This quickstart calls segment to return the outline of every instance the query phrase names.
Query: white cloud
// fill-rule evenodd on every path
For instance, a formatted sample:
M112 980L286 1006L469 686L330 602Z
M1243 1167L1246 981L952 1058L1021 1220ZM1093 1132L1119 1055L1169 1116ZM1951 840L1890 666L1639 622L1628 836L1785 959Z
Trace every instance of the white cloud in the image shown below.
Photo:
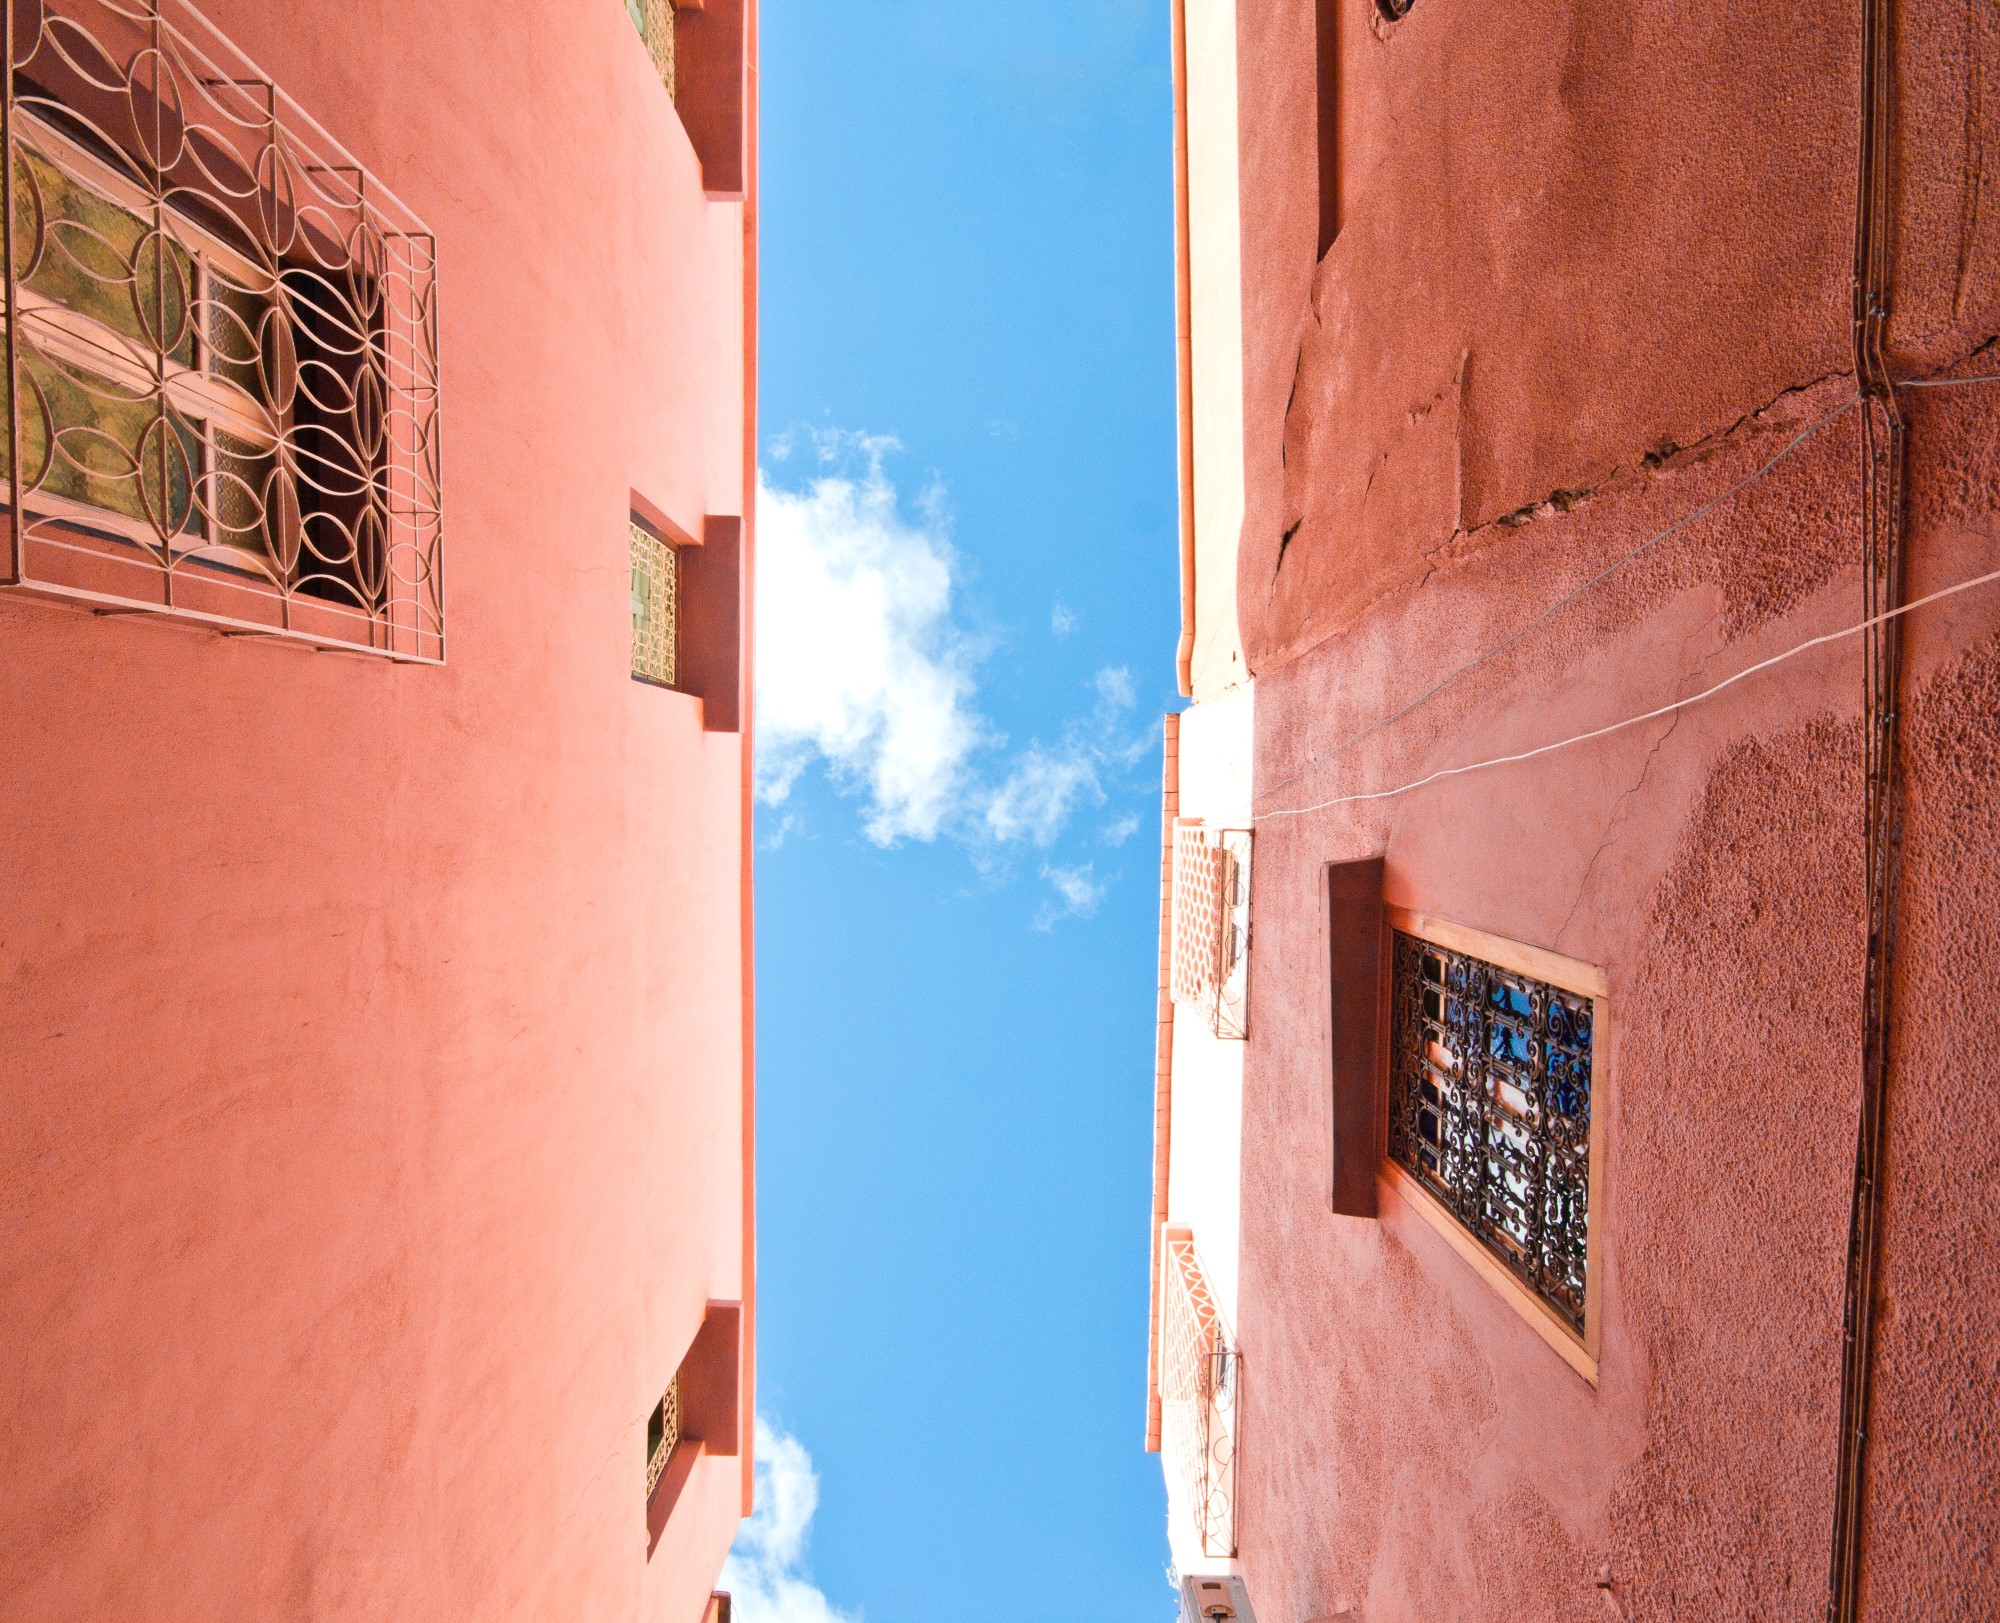
M1003 766L991 758L1004 742L976 707L976 671L982 649L952 618L957 584L947 492L934 478L906 509L883 463L899 446L893 438L806 429L778 437L767 449L774 464L810 453L818 470L802 487L759 486L757 718L759 798L781 806L817 760L840 789L865 796L864 831L877 844L950 835L966 842L983 866L995 848L1024 843L1045 850L1059 839L1078 807L1103 805L1111 785L1149 750L1152 734L1130 726L1137 693L1129 670L1106 666L1092 680L1097 699L1089 715L1070 719L1050 746L1035 738ZM1075 628L1077 617L1057 603L1050 624L1059 634ZM781 841L796 825L781 820L772 840Z
M1058 636L1067 636L1077 628L1078 616L1064 604L1057 602L1051 610L1050 624L1052 633Z
M1073 867L1042 866L1041 876L1048 881L1056 894L1054 900L1046 901L1038 911L1034 923L1037 930L1049 931L1062 917L1087 917L1093 914L1110 887L1108 883L1094 880L1094 865L1087 862Z
M1129 812L1101 828L1100 837L1105 844L1115 846L1121 845L1139 830L1140 818L1136 812Z
M806 1448L759 1414L756 1423L756 1511L739 1529L722 1573L721 1587L731 1594L734 1614L743 1623L855 1623L858 1615L835 1608L811 1580L807 1554L811 1524L818 1504L818 1479Z
M1100 804L1105 797L1093 765L1086 752L1068 749L1053 754L1034 743L1020 759L999 788L987 800L984 817L985 831L993 839L1003 843L1026 839L1039 846L1048 846L1066 825L1072 807L1081 796Z
M1101 805L1106 797L1101 775L1107 770L1126 770L1145 754L1151 739L1143 733L1127 734L1125 713L1137 703L1131 672L1120 666L1101 669L1092 682L1099 699L1090 716L1069 723L1057 747L1048 750L1035 740L1017 760L1002 784L986 797L983 832L997 842L1027 840L1040 847L1049 846L1066 825L1073 808L1082 801Z
M943 532L943 492L933 485L920 502L920 524L907 521L881 463L893 440L821 433L813 438L823 468L860 459L863 469L827 472L799 492L760 483L757 576L758 648L757 673L758 789L766 803L782 803L816 753L828 762L836 779L869 795L865 832L880 845L905 837L934 839L958 805L968 758L985 737L983 724L971 707L975 649L951 621L954 557Z

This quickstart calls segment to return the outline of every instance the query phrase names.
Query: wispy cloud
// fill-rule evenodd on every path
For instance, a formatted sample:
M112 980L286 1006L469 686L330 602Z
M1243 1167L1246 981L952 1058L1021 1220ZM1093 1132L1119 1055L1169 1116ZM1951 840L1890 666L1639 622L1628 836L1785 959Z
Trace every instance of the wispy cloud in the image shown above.
M1057 602L1051 610L1050 625L1053 634L1060 637L1069 635L1077 628L1078 616L1064 604Z
M1042 866L1041 877L1049 883L1055 894L1038 909L1034 922L1036 930L1048 931L1064 917L1087 917L1093 914L1109 888L1109 883L1094 880L1094 864L1087 862L1073 867Z
M1137 702L1130 671L1117 667L1100 670L1093 682L1098 700L1089 715L1070 721L1055 747L1045 747L1037 739L1019 756L1000 785L985 798L985 834L999 842L1026 840L1040 847L1049 846L1066 825L1073 809L1080 803L1103 804L1106 798L1103 778L1128 770L1150 748L1150 737L1132 727L1128 714Z
M819 1483L807 1449L760 1414L756 1422L756 1511L740 1528L723 1569L721 1587L731 1594L734 1613L741 1623L857 1623L858 1615L835 1608L811 1579L808 1551L811 1524L817 1508Z
M1100 838L1105 844L1115 846L1121 845L1139 830L1140 816L1135 812L1129 812L1105 825L1100 831Z
M1136 688L1128 669L1105 666L1093 678L1094 702L1047 741L1038 736L1013 749L978 709L977 674L984 647L953 618L960 562L951 545L947 494L935 480L906 505L884 467L899 446L893 438L805 430L772 443L769 458L804 478L792 487L760 481L758 577L757 786L765 804L781 806L816 760L841 790L864 798L863 831L879 845L949 836L964 842L984 871L1005 871L1008 846L1050 851L1082 808L1104 806L1154 740L1135 723ZM1105 888L1081 869L1043 865L1042 872L1058 890L1063 916L1088 914ZM1050 624L1059 635L1075 630L1076 616L1057 603ZM1107 843L1120 843L1138 823L1121 817L1103 832ZM1066 897L1053 875L1087 875ZM776 840L794 826L780 820Z

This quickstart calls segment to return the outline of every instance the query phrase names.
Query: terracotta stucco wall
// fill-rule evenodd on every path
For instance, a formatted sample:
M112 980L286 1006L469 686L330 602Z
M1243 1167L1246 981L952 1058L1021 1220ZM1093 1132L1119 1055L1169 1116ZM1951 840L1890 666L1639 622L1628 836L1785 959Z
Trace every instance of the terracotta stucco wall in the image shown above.
M740 737L702 731L699 702L628 679L627 492L636 487L696 536L704 514L743 511L742 207L704 201L698 164L622 5L211 0L209 14L439 234L449 665L422 669L21 602L0 602L10 839L0 879L0 1042L7 1104L0 1139L8 1234L0 1275L0 1361L10 1373L0 1448L0 1618L698 1618L739 1512L739 1461L704 1460L649 1561L644 1503L645 1420L713 1299L743 1294Z
M1662 704L1860 615L1858 442L1848 331L1858 93L1857 6L1603 8L1557 0L1495 9L1428 0L1386 26L1370 0L1337 3L1339 236L1319 264L1314 8L1241 0L1246 480L1237 608L1258 691L1254 1034L1244 1077L1242 1556L1261 1623L1323 1619L1814 1618L1823 1615L1834 1476L1840 1316L1859 1061L1863 899L1859 642L1839 642L1697 708L1580 748L1378 802L1272 815L1559 738ZM2000 1468L2000 1236L1980 1192L2000 1170L1994 983L1996 604L1971 594L1912 621L1905 728L1909 798L1865 1586L1867 1617L1983 1616L2000 1608L1993 1473ZM1599 1386L1590 1388L1392 1192L1374 1223L1327 1213L1318 865L1386 852L1388 900L1605 966L1614 1031L1602 1064L1604 1332ZM2000 330L2000 219L1981 167L2000 120L2000 41L1983 11L1901 7L1894 345L1902 372L1999 370L1981 350ZM2000 565L1999 386L1911 394L1911 593ZM1717 503L1430 699L1421 696L1641 543ZM1727 494L1815 424L1777 468Z

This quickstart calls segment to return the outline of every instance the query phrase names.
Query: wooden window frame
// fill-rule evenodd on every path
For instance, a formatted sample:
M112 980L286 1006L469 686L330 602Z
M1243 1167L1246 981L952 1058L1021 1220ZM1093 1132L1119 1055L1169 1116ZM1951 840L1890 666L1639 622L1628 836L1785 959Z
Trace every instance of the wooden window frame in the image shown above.
M1380 1022L1386 1037L1393 1017L1393 932L1400 932L1449 950L1473 956L1506 971L1531 977L1592 1001L1591 1077L1584 1331L1579 1336L1413 1175L1389 1158L1388 1140L1393 1063L1386 1044L1378 1098L1376 1154L1382 1183L1437 1233L1573 1370L1595 1389L1599 1380L1602 1329L1604 1132L1613 1082L1609 1060L1611 1021L1609 978L1602 967L1421 912L1389 905L1383 909Z

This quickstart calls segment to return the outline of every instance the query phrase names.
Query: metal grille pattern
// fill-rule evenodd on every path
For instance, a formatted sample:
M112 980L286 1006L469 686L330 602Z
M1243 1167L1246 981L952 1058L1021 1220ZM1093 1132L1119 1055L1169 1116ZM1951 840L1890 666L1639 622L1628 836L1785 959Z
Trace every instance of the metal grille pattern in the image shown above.
M671 98L676 92L675 15L673 0L626 0L628 14L647 45L661 79Z
M7 523L0 560L3 582L94 604L170 613L233 628L429 661L444 658L435 241L423 225L184 0L14 0L5 92L5 444Z
M648 1434L647 1495L650 1499L680 1438L680 1376L677 1372L649 1420Z
M1171 981L1174 1002L1201 1009L1213 1034L1234 1040L1247 1037L1245 995L1248 937L1248 872L1250 833L1242 830L1216 831L1190 820L1175 827L1172 904L1173 935Z
M1240 1386L1240 1358L1232 1346L1195 1251L1191 1234L1169 1232L1163 1262L1160 1382L1167 1467L1181 1482L1205 1556L1232 1558L1236 1550L1234 1511L1237 1400Z
M1199 824L1181 824L1174 834L1172 991L1174 1002L1198 1006L1213 991L1221 972L1223 901L1226 857L1221 848L1210 844Z
M1389 1155L1433 1194L1579 1336L1585 1329L1593 1000L1398 931L1394 938L1394 1036Z
M632 675L662 685L672 685L677 677L677 574L674 550L635 522L630 524L632 643Z

